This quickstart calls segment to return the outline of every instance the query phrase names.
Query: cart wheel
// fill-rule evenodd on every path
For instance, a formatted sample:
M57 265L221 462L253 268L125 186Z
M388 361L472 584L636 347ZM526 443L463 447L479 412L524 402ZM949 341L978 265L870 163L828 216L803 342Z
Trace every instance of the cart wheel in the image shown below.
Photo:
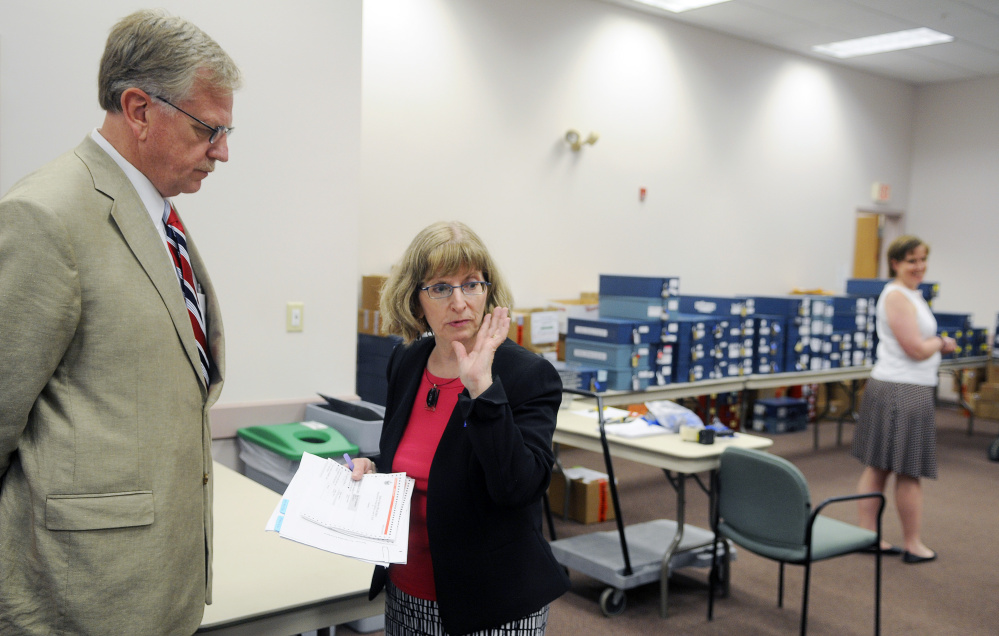
M999 436L991 444L988 452L988 456L990 460L995 461L999 461Z
M612 587L608 587L602 592L599 600L601 611L605 616L610 617L620 615L624 610L626 606L626 595L624 591Z

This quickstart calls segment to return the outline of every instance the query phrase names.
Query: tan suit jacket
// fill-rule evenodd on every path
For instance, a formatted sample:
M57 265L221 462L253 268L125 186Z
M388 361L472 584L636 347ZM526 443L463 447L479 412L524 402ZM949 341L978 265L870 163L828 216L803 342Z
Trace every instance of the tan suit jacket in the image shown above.
M212 532L211 441L208 410L220 393L224 372L223 330L216 295L194 242L187 237L193 268L206 296L207 334L212 363L210 387L202 379L194 337L178 281L162 241L132 185L111 158L89 136L77 147L16 184L0 202L0 634L192 634L197 628L210 597Z

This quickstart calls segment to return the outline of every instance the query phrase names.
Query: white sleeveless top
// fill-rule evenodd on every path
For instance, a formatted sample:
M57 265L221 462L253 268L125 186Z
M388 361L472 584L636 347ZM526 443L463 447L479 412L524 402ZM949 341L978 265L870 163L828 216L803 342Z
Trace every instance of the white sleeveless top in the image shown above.
M877 348L877 360L872 370L871 377L878 380L935 387L938 383L938 373L941 357L939 351L923 361L915 361L905 353L889 326L885 308L885 298L891 291L898 291L904 294L915 307L918 328L921 336L925 339L937 335L937 322L930 308L919 290L912 290L899 283L892 281L884 287L876 305L876 325L879 342Z

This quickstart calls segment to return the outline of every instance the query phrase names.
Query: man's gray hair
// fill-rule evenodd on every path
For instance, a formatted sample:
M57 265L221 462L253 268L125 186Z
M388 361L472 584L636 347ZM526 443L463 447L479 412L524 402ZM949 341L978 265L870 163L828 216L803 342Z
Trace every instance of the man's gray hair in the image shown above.
M227 53L210 37L195 25L186 20L158 10L140 10L122 19L111 29L101 61L98 80L99 102L106 112L121 112L121 94L129 88L140 88L151 96L161 97L174 103L182 102L189 94L199 76L203 77L210 88L232 92L241 84L239 69Z

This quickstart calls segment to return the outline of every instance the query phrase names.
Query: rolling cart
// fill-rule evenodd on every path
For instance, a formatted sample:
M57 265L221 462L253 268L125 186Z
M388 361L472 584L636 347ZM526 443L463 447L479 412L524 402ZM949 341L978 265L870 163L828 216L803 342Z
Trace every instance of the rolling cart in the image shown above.
M556 559L565 567L585 574L608 585L599 598L600 610L608 617L621 614L626 606L626 590L659 580L660 586L660 615L666 618L668 603L668 578L674 569L692 566L711 568L712 531L684 523L685 497L685 481L691 477L711 498L710 510L714 510L713 488L706 487L697 475L687 475L663 469L666 478L677 494L677 521L659 519L626 527L623 520L613 469L613 464L606 435L602 396L596 393L580 390L562 389L567 393L593 398L597 406L599 435L617 527L616 531L596 532L559 540L554 538L554 527L549 515L549 524L552 534L551 548ZM726 550L719 544L719 555L722 559L720 574L721 595L728 595L729 561L735 558L734 546ZM569 482L566 476L564 511L568 510ZM564 472L556 452L556 462L564 477Z

